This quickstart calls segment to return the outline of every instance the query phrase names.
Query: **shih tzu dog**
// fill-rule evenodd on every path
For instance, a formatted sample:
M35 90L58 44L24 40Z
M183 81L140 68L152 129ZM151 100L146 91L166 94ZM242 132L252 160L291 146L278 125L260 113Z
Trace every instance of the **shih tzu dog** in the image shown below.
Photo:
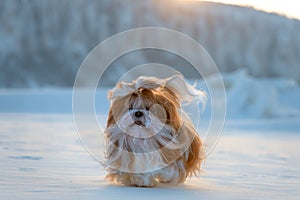
M200 172L201 164L205 156L203 144L188 116L181 109L183 103L190 103L194 101L200 102L205 106L206 98L206 94L202 91L196 89L192 86L186 83L182 75L180 74L164 79L160 79L153 77L147 77L141 76L131 83L119 82L114 89L109 91L108 97L111 101L111 105L108 117L107 125L104 133L106 140L106 164L108 173L106 179L110 181L119 183L130 186L147 187L153 187L159 183L181 183L185 181L187 177Z

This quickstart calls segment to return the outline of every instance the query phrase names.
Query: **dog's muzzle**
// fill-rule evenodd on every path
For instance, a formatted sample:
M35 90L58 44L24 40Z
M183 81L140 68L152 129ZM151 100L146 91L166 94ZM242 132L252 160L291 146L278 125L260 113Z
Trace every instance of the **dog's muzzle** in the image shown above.
M129 111L132 119L136 125L143 126L145 126L147 121L147 117L149 114L147 110L141 109L130 109Z

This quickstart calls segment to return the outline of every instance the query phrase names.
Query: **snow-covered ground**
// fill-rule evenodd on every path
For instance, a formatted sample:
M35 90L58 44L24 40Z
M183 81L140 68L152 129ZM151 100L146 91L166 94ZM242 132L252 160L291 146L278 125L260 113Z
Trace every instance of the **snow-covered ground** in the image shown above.
M300 155L299 151L300 141L300 125L299 120L293 120L288 123L284 120L267 120L264 124L276 127L284 127L288 130L260 129L261 122L238 122L238 127L234 128L234 120L230 122L215 150L207 159L203 167L205 174L199 177L193 178L184 185L177 186L161 185L157 188L132 188L108 184L103 178L105 174L103 167L96 162L83 148L75 131L71 114L0 114L0 120L1 156L0 199L167 199L179 198L184 199L300 199ZM294 126L293 130L289 130L290 125Z
M89 155L82 146L75 129L72 114L72 89L9 90L0 90L0 199L165 199L300 199L300 114L300 86L288 80L280 80L254 79L241 72L224 75L224 79L227 90L228 102L228 115L222 136L215 149L208 157L203 166L205 172L199 177L194 177L185 184L177 186L163 184L156 188L134 188L117 185L111 185L104 180L105 171L102 166ZM109 103L105 100L106 89L97 91L96 100L99 104L96 108L100 117L105 118ZM205 112L202 124L208 123Z

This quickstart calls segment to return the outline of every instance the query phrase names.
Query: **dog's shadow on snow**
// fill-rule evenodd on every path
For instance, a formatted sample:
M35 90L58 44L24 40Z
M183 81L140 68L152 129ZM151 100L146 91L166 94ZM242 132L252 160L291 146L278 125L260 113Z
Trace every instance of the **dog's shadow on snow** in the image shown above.
M127 198L130 196L135 197L139 197L143 200L144 199L162 198L165 197L169 199L170 197L179 198L189 199L194 197L198 199L200 197L207 197L212 195L216 190L205 182L200 181L189 183L176 185L170 184L160 184L156 187L130 187L117 184L110 184L104 181L103 180L99 191L99 195L105 195L106 198L113 197L120 197L121 199L125 197Z

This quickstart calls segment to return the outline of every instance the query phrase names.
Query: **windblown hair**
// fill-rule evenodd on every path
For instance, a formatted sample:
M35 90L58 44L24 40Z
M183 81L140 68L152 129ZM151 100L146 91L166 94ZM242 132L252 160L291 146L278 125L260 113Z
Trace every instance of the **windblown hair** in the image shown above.
M166 79L159 79L152 77L140 77L132 83L119 83L114 89L109 92L109 97L112 102L108 117L105 133L106 141L106 154L108 175L105 177L110 181L132 186L140 186L153 187L159 182L183 183L187 177L200 172L201 164L205 154L202 142L189 118L181 109L182 102L187 102L198 101L205 104L206 96L204 92L197 90L190 85L186 84L182 76L177 75ZM138 116L135 116L137 112L140 112Z

